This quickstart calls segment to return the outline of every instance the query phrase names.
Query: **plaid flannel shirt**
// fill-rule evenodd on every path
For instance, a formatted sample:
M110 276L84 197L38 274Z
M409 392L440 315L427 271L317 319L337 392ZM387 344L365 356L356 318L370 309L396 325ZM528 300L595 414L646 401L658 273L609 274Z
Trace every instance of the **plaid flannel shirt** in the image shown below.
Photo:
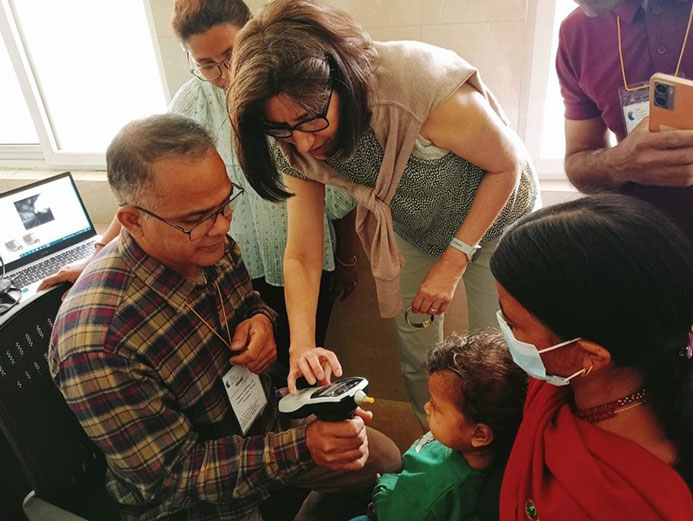
M126 231L92 261L69 293L58 313L50 346L49 364L54 380L86 432L105 454L108 466L106 488L121 506L124 519L141 521L157 519L206 520L235 520L254 515L258 504L269 496L269 492L313 465L305 441L305 426L290 428L287 421L278 418L276 398L268 378L262 377L269 404L244 438L232 409L221 378L230 368L228 348L185 306L187 302L224 336L215 281L220 288L231 331L242 321L260 312L274 320L275 314L254 292L236 244L231 240L226 254L216 265L203 268L197 281L188 280L147 255Z

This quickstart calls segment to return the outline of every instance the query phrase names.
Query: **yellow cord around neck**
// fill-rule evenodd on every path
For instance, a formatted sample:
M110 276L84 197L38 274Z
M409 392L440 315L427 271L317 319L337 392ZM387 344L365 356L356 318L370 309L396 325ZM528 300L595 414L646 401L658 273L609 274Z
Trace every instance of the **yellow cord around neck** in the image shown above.
M217 283L215 281L214 283L221 306L223 320L225 327L227 335L227 340L222 337L192 306L186 301L185 304L207 327L213 334L215 334L230 350L231 348L232 339L228 323L227 315L226 315L224 303L221 292Z
M617 25L618 47L622 76L625 90L631 92L644 89L649 88L649 83L638 87L629 87L627 80L623 56L621 38L621 30L620 17L617 16ZM693 3L692 3L690 12L686 31L674 75L678 77L684 53L686 48L688 37L690 33L691 26L693 19Z

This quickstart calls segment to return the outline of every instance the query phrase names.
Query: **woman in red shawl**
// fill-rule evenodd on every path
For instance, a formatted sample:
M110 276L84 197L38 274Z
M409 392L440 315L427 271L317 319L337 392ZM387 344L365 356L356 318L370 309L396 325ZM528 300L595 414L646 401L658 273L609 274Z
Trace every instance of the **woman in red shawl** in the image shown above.
M693 501L690 488L693 481L693 336L693 249L680 232L662 215L645 203L620 195L598 195L543 209L524 218L507 230L490 264L498 285L501 307L499 322L515 360L531 377L523 418L503 479L500 504L500 521L555 520L693 521Z

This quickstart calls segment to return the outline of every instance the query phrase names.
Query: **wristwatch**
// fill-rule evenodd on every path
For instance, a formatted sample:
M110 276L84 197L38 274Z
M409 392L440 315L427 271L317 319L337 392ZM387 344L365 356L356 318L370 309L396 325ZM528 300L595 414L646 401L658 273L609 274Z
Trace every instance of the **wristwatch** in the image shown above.
M474 263L477 258L481 249L480 245L475 245L473 246L466 243L455 237L453 237L450 242L449 245L455 248L464 253L467 257L470 263Z

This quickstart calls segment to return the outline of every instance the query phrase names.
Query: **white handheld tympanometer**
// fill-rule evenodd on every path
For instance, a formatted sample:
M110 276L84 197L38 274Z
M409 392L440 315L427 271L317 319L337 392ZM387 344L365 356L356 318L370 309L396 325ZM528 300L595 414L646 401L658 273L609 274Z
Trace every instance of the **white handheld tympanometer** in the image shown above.
M293 418L302 418L314 414L322 421L340 421L352 417L357 406L363 403L373 403L373 398L368 397L365 391L369 381L361 377L349 377L337 380L329 385L316 388L315 387L299 390L296 395L286 395L279 401L279 411Z

